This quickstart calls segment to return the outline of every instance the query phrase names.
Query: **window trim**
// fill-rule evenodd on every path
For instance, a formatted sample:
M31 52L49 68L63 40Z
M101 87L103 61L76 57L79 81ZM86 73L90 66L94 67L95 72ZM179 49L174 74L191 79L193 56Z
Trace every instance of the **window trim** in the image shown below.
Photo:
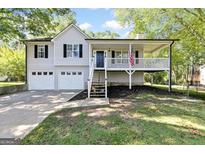
M126 62L122 62L126 59L123 58L127 58L128 59L129 55L128 57L128 51L122 50L115 50L115 56L116 60L115 58L115 63L119 64L128 63ZM126 53L127 55L127 57L123 57L123 53ZM120 52L120 56L118 57L116 57L118 52L119 54ZM125 60L127 61L129 60L127 60Z
M37 58L46 58L46 52L45 45L37 45ZM42 49L43 49L43 51L39 50Z
M73 44L66 44L66 56L67 54L66 58L80 58L80 44L75 44L77 43ZM77 52L77 56L75 56L74 52ZM77 47L76 51L75 49L74 51L76 45ZM70 53L71 51L71 55Z

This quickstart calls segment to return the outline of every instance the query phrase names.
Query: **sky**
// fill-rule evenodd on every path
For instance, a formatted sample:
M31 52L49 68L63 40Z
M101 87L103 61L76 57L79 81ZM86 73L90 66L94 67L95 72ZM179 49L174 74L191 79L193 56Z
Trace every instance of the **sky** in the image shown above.
M102 32L108 30L112 31L110 32L115 32L119 34L121 37L122 38L126 38L127 34L128 36L129 29L127 28L123 28L117 21L114 14L114 10L112 9L101 9L89 8L91 9L79 8L81 9L73 8L75 9L71 9L76 13L76 18L78 26L82 29L85 30L96 32Z

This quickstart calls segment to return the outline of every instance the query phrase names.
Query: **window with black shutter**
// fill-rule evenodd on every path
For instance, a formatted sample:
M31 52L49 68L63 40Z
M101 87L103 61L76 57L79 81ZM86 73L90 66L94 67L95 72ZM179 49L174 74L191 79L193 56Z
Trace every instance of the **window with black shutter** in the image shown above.
M34 45L34 58L48 58L48 45Z
M48 58L48 45L45 45L45 58Z
M63 57L66 58L83 58L83 45L81 44L64 44L63 47Z
M66 58L67 56L67 44L64 44L63 47L63 57Z
M37 58L38 46L39 45L34 45L34 58Z
M115 56L115 51L113 50L111 54L112 60L112 64L116 63L115 62L115 58L114 60Z
M81 44L79 44L79 57L82 58L83 56L83 45Z
M138 60L139 56L139 53L136 49L135 54L135 58L137 58L135 61L136 64L139 64L139 58Z

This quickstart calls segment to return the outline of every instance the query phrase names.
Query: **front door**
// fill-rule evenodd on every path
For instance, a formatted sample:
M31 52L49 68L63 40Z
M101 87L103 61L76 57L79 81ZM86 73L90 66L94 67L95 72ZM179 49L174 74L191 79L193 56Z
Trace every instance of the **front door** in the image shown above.
M96 67L99 68L104 68L104 51L96 51Z

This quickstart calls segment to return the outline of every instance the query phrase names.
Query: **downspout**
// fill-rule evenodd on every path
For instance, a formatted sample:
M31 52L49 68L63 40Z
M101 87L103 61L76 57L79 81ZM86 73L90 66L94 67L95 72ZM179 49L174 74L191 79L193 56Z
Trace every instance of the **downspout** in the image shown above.
M24 41L23 43L25 46L25 84L27 84L27 78L28 80L27 71L28 73L27 66L27 54L28 48L26 43Z

